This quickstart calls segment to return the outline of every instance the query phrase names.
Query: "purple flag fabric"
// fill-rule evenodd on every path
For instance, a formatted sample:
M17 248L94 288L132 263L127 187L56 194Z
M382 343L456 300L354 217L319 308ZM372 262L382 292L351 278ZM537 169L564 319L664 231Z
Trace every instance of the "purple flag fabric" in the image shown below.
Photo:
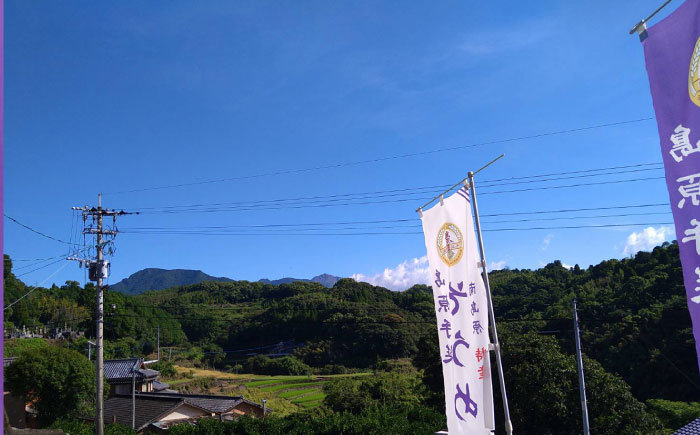
M697 354L700 360L700 121L700 0L687 0L666 18L648 29L643 44L653 103L657 120L666 179L679 247L688 306L692 322Z

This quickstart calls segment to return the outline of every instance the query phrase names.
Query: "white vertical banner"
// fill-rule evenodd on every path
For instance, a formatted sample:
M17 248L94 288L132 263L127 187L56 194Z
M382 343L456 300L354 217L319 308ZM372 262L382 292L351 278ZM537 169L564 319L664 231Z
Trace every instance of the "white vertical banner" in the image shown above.
M480 260L474 230L469 194L465 187L421 214L431 275L444 380L448 431L450 435L467 434L490 434L494 427L494 412L489 353L488 305L485 287L478 264Z

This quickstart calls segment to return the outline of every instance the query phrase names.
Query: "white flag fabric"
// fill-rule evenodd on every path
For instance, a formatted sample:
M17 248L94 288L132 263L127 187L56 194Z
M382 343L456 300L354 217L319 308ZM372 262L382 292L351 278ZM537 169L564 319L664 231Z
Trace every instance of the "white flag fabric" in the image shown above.
M431 275L444 379L448 431L450 435L465 434L490 434L494 426L492 385L489 354L488 309L485 287L479 268L479 259L468 191L463 187L453 195L422 214L422 221Z

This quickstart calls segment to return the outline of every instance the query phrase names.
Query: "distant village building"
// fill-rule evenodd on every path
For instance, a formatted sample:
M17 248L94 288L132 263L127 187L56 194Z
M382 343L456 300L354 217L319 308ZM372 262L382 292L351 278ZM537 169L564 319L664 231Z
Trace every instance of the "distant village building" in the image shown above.
M222 421L231 420L242 415L261 417L270 410L257 403L247 400L242 397L208 395L182 394L170 389L168 384L158 380L159 371L148 369L142 357L125 359L104 361L104 371L109 387L109 397L104 403L103 413L105 424L118 423L132 427L132 409L135 409L136 432L165 432L171 425L185 423L195 424L201 418L216 418ZM36 427L36 423L30 403L26 403L22 400L11 396L5 390L4 399L4 406L12 426L16 428ZM4 367L9 367L17 358L4 358ZM93 421L95 416L84 416L85 421ZM132 397L132 387L135 393Z
M158 371L146 368L143 358L129 358L131 359L109 360L105 360L103 365L105 376L110 387L109 395L112 396L119 394L131 394L132 388L132 384L135 385L135 391L140 392L148 392L161 391L167 389L168 385L157 381Z
M194 424L202 418L216 418L222 421L232 420L242 415L257 417L263 417L263 406L240 397L170 393L137 393L135 397L135 406L132 405L132 396L119 394L107 399L104 404L104 423L117 423L132 426L132 410L135 409L135 430L140 433L145 432L165 432L171 425L186 423Z

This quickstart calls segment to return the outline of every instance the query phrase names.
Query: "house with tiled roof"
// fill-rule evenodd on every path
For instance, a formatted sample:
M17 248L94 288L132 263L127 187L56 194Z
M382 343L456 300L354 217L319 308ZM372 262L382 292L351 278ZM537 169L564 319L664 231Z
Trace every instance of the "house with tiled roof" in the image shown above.
M163 390L162 386L168 389L168 385L159 382L154 386L157 381L158 371L146 368L143 358L128 358L130 359L104 360L104 374L110 386L110 396L118 394L131 394L133 383L137 392L150 392Z
M681 428L674 432L673 431L673 435L700 435L700 418L697 418Z
M264 412L263 406L240 397L168 393L138 393L134 396L118 394L107 399L104 403L104 417L105 423L118 423L131 426L133 417L135 421L135 428L136 432L157 431L164 431L174 424L188 423L195 424L201 418L216 418L222 420L231 420L242 415L247 415L255 417L262 417Z

